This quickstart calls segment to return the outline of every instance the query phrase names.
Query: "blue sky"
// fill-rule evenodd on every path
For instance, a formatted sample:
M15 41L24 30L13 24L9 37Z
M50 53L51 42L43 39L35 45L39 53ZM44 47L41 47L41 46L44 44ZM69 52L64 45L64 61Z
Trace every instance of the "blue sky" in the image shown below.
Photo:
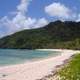
M29 16L38 18L42 17L46 16L44 17L50 17L48 16L47 15L44 10L44 7L54 2L59 2L63 4L64 4L72 9L77 12L80 12L80 0L32 0L32 2L30 4L29 9L27 15L29 15ZM20 3L20 0L0 0L0 11L1 9L0 13L0 17L2 17L6 15L9 15L9 13L16 10L16 6ZM75 8L76 8L76 9L75 10Z
M73 10L77 12L80 12L79 7L80 9L80 0L33 0L31 4L31 6L29 6L29 10L28 15L30 15L30 16L39 18L40 17L44 17L44 16L48 18L48 19L52 18L49 16L47 16L49 15L45 13L44 8L46 6L54 2L59 2L67 6ZM54 18L53 17L53 19L54 19Z
M52 21L58 20L59 19L64 21L67 20L80 21L80 0L0 0L0 37L1 37L11 34L20 30L26 29L37 28L41 27L47 24Z

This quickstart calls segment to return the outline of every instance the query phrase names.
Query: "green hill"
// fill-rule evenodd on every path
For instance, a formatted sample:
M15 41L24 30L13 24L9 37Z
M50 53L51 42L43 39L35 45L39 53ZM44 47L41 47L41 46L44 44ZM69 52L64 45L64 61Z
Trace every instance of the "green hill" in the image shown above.
M0 40L0 48L8 48L23 49L29 49L44 48L61 48L76 49L80 49L80 22L64 21L66 22L56 21L54 22L52 22L47 25L43 27L38 29L24 30L13 34L2 38Z

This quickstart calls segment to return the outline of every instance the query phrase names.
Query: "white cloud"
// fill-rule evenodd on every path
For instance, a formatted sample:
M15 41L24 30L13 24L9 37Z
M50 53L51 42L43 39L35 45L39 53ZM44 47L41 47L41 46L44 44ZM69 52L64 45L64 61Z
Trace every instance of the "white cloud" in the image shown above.
M17 10L22 13L24 13L28 11L28 7L30 3L32 0L21 0L21 3L17 6Z
M57 4L56 2L53 3L45 7L45 12L48 13L49 15L53 17L58 17L58 18L68 19L68 18L71 18L71 16L74 17L74 15L72 14L72 11L67 7L66 6L58 2ZM72 14L72 15L71 14Z
M78 19L77 17L76 22L79 22L80 20L80 14L78 14Z
M43 26L49 23L48 22L45 18L38 19L29 17L26 16L26 12L28 11L29 4L30 4L32 0L21 0L21 3L17 6L16 11L11 13L12 14L16 13L15 14L14 18L13 16L11 20L8 16L4 16L1 20L0 18L0 37L8 35L13 33L17 31L19 31L25 29L38 28Z
M17 16L13 17L12 22L13 23L19 26L21 30L22 29L27 28L25 29L29 28L29 27L33 22L34 24L36 20L28 17L26 17L26 12L28 11L28 7L32 0L21 0L21 2L17 7L16 15Z
M4 36L10 34L11 34L19 29L19 26L15 24L10 20L9 20L7 16L3 17L0 21L0 27L1 29L0 30L3 34L4 33L3 37ZM2 31L3 31L4 32L2 32Z
M15 15L17 16L13 18L12 22L20 27L20 28L25 29L29 29L32 25L33 24L36 22L36 19L33 19L29 17L27 17L21 14L17 14L19 15Z
M11 34L13 34L15 32L26 29L29 29L42 27L48 24L48 22L45 18L35 19L36 18L33 19L29 17L27 19L24 17L18 17L20 18L19 21L17 17L17 21L15 18L13 21L8 19L8 17L6 16L0 20L0 37L5 36Z
M44 19L46 18L42 18L38 20L34 27L37 28L42 27L48 24L48 20Z

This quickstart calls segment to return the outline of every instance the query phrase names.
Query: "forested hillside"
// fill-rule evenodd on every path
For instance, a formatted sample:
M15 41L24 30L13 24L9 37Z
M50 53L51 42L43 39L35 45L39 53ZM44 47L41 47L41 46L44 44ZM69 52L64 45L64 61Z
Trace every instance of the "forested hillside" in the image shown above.
M56 21L54 22L52 22L45 26L38 29L36 29L24 30L8 36L4 37L0 39L0 48L7 48L22 49L34 49L38 48L36 49L41 48L41 49L44 48L60 48L75 49L80 49L80 22L64 21L66 22Z

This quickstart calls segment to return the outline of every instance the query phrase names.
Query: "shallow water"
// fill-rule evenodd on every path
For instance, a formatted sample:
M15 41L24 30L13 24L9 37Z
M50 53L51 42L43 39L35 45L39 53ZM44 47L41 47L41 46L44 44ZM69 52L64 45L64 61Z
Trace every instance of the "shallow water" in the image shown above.
M58 55L60 52L56 51L46 51L32 50L26 50L12 49L0 49L0 66L9 65L13 64L17 64L22 63L26 61L26 62L29 61L35 60L42 59L54 56Z

